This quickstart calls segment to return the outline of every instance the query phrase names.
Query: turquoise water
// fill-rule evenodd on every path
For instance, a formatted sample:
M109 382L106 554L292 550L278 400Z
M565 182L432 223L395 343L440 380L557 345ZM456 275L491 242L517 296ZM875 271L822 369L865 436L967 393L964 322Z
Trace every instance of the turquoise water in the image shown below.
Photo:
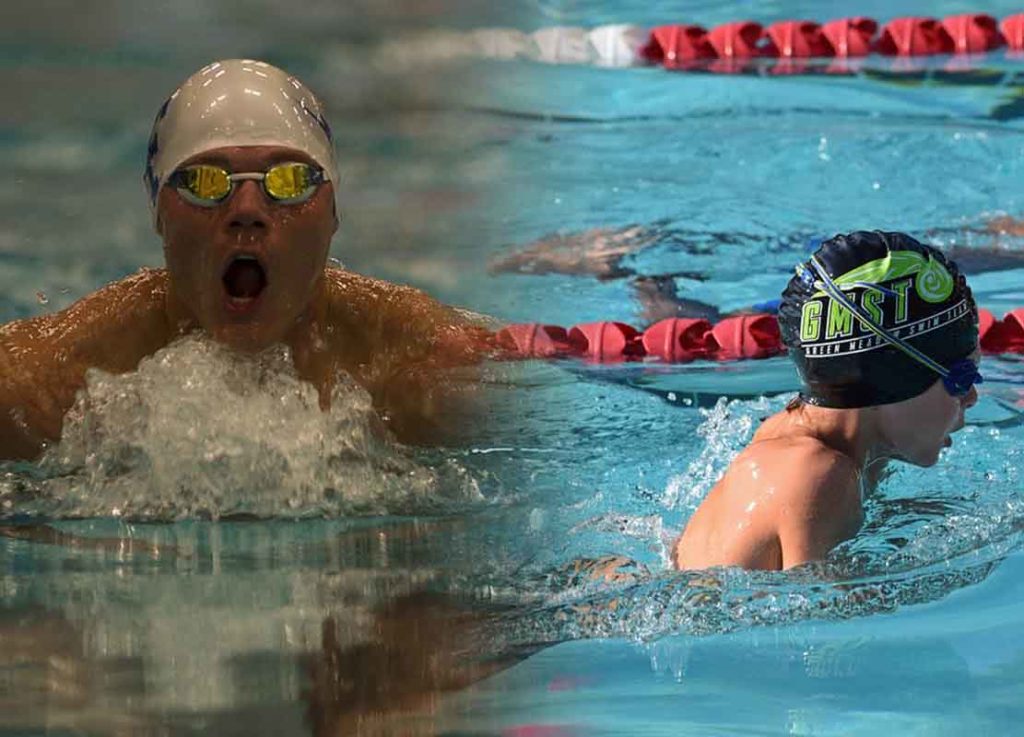
M222 378L247 369L201 346L186 343L131 377L91 385L109 433L93 446L79 426L47 467L8 466L0 480L2 515L52 523L10 529L0 542L0 729L4 732L302 734L321 716L372 703L376 692L408 713L362 727L364 734L535 735L1014 733L1021 717L1024 647L1021 637L1021 362L987 357L981 404L936 469L901 468L868 503L866 528L821 565L785 574L676 575L665 567L666 546L756 425L796 387L785 360L674 367L531 363L493 368L486 397L494 421L466 430L464 442L429 452L359 444L365 404L357 392L329 419L308 408L286 369L270 394L226 393ZM267 17L217 37L209 30L224 14L200 10L144 34L129 5L109 4L120 24L99 41L88 29L55 31L37 18L24 33L36 46L6 42L9 93L24 101L3 123L0 153L16 174L0 185L0 321L51 311L140 266L161 263L138 178L151 114L178 79L213 56L258 53L299 72L328 99L342 151L344 220L332 254L356 270L421 286L443 299L509 320L643 322L630 278L491 273L487 264L544 236L642 226L646 246L623 257L621 266L639 275L674 274L679 295L728 311L776 295L812 238L861 227L904 229L938 245L999 250L999 267L971 275L979 303L997 313L1024 304L1023 241L983 233L986 220L1003 213L1023 215L1024 117L1013 117L1019 63L995 54L979 62L999 84L951 84L934 70L911 79L868 71L854 77L729 77L495 62L395 74L358 65L384 33L421 28L671 21L675 8L597 3L535 4L503 17L406 18L379 9L358 29L348 13L322 8L316 22ZM413 707L398 682L468 642L483 656L511 654L506 669ZM895 11L888 6L780 2L757 8L691 2L686 11L706 25L748 14L761 19ZM627 555L649 570L631 582L583 584L564 570L575 558ZM386 604L425 589L445 598L406 605L396 651L382 645ZM325 470L313 428L338 440L329 450L347 460ZM133 426L140 414L163 417L161 425ZM462 626L466 608L485 624Z
M866 528L813 573L758 576L730 573L694 582L664 571L664 543L678 530L760 418L785 401L752 397L796 388L791 371L783 359L729 366L643 367L569 367L572 384L547 387L540 427L561 454L562 488L536 503L561 540L550 560L616 552L645 561L658 574L608 591L565 592L530 614L523 628L549 639L576 637L491 680L480 702L464 696L468 723L514 724L523 712L555 734L773 734L826 735L1017 733L1021 712L1021 647L1020 360L987 358L983 397L967 427L936 469L901 468L868 503ZM810 239L857 228L903 229L939 246L964 246L978 303L999 314L1023 301L1020 240L983 233L986 219L1020 211L1024 140L1014 62L995 55L982 63L999 85L955 84L943 74L948 59L926 63L916 75L896 74L884 64L852 78L684 75L649 69L624 71L542 66L503 67L499 109L516 112L509 179L517 194L504 223L504 240L521 245L553 233L645 226L650 241L619 264L640 275L698 272L675 280L679 294L729 311L778 294ZM643 324L629 279L510 274L494 277L518 296L509 317L563 324L609 318ZM881 17L937 10L933 5L867 6L773 3L770 9L719 5L696 8L687 18L710 24L747 15L766 20L876 11ZM558 19L587 25L627 20L653 23L682 18L655 4L627 10L596 3L576 5ZM997 270L977 257L993 247L1006 259ZM986 10L1005 15L1015 8L997 3ZM715 405L721 393L740 399Z

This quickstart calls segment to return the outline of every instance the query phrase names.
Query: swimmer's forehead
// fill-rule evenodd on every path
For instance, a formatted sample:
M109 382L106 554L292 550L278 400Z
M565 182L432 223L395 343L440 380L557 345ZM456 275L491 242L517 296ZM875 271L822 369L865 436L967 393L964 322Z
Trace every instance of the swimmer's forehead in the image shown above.
M255 145L253 146L239 146L215 148L195 154L184 161L181 166L200 164L209 164L221 166L232 171L240 171L244 169L263 170L275 164L287 161L300 162L316 165L316 161L305 152L289 147L269 145Z

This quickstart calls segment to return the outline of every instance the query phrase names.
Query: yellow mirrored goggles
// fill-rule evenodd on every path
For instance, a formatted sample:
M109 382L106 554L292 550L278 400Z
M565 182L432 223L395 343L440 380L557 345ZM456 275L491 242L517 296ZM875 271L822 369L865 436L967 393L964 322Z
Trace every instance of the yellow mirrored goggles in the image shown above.
M235 182L249 180L260 181L266 194L272 199L283 204L294 204L306 201L314 194L318 186L328 180L323 169L303 162L287 162L274 165L264 172L253 172L231 173L220 167L208 164L198 164L180 168L168 177L167 183L175 188L188 201L201 206L214 207L228 198L233 190Z

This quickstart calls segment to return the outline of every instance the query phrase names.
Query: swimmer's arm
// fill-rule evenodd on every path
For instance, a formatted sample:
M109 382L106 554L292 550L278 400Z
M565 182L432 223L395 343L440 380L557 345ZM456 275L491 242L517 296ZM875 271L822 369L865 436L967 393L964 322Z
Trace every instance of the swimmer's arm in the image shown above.
M409 288L401 288L401 299L393 302L382 327L395 338L391 344L404 347L394 355L399 364L418 365L426 364L449 367L475 365L494 352L495 344L494 333L499 325L487 317L451 307L439 302L421 291Z
M0 460L27 460L37 457L45 442L59 438L62 418L74 394L74 388L61 392L64 364L51 336L56 333L51 315L0 326Z
M818 454L801 467L801 478L789 487L789 492L781 503L778 518L778 534L782 555L782 568L785 569L825 558L832 548L855 534L862 520L859 489L856 472L852 462L843 456L830 452Z
M552 234L531 243L512 253L493 259L489 265L489 273L512 273L535 274L557 273L573 275L588 275L603 279L621 278L635 273L630 269L624 268L621 262L626 256L641 251L654 243L658 238L657 224L649 226L633 225L622 228L596 228L572 234Z
M336 335L347 336L335 349L340 357L361 355L358 365L350 366L360 383L371 393L375 407L395 434L405 442L437 442L441 426L450 423L447 411L460 402L451 400L470 393L476 366L493 352L495 327L484 318L446 306L417 289L386 282L339 269L329 269L327 273L328 309L326 321ZM462 381L452 381L450 372L458 367Z
M8 349L0 342L0 460L27 459L35 457L38 453L44 438L40 432L32 427L31 419L27 413L28 406L19 382L19 371Z
M405 295L401 308L390 314L385 330L391 337L391 344L402 348L386 354L379 373L379 396L392 430L405 442L435 444L472 412L479 380L477 366L494 352L494 335L483 318L444 305L415 289Z
M494 351L494 335L479 322L448 307L435 303L415 312L417 319L406 320L407 350L395 356L384 371L385 381L380 393L392 428L403 441L433 444L439 442L480 411L478 389L480 382L479 363Z
M84 385L86 371L92 366L115 374L133 370L140 359L167 343L169 332L164 311L165 272L161 270L142 270L137 274L102 288L61 311L0 326L0 459L30 459L38 455L44 442L59 439L64 413L72 406L76 394Z
M1024 219L1020 219L1009 216L1001 216L991 219L985 223L985 230L990 233L997 235L1002 235L1018 237L1024 236Z

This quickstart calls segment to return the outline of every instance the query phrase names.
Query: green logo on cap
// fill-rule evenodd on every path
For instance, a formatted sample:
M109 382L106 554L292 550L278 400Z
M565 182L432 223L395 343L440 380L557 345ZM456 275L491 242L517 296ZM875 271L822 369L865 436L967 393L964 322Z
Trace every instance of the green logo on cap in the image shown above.
M888 284L886 293L865 287L856 302L876 324L891 329L905 323L910 319L908 295L911 286L921 301L930 304L940 304L949 299L955 289L955 280L946 267L932 255L925 256L915 251L893 251L884 258L868 262L833 280L840 289L860 284L869 285ZM802 307L800 330L800 341L805 344L854 337L856 324L852 314L844 306L828 297L824 291L817 291Z
M948 270L931 254L926 257L915 251L893 251L884 258L868 262L842 275L833 281L840 287L858 282L880 284L908 276L916 275L914 282L915 291L923 301L934 304L940 303L948 299L954 290L955 282ZM813 297L826 296L824 292L818 292Z

